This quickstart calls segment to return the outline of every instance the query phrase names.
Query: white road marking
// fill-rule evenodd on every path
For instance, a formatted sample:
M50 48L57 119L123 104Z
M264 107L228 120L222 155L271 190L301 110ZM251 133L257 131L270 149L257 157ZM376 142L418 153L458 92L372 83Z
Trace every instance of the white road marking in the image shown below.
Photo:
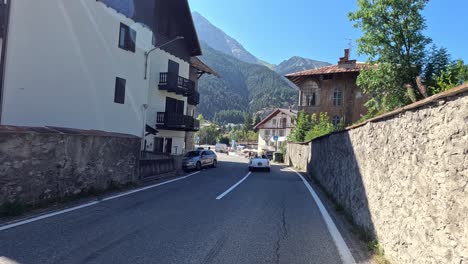
M341 258L344 264L355 264L356 262L350 251L350 250L339 231L333 221L322 202L317 194L310 185L300 173L292 169L289 170L293 171L300 177L312 196L318 207L320 211L330 233L336 245Z
M221 199L234 189L239 185L251 175L251 173L250 171L247 175L238 182L223 193L216 198L216 200L220 200Z
M74 207L62 210L47 214L42 215L28 219L9 224L0 227L0 231L2 231L13 228L19 226L34 222L44 219L63 214L85 208L107 201L119 198L143 191L161 186L166 184L185 179L201 172L196 172L185 176L164 182L148 186L138 189L130 191L120 194L102 199L103 200L98 200Z

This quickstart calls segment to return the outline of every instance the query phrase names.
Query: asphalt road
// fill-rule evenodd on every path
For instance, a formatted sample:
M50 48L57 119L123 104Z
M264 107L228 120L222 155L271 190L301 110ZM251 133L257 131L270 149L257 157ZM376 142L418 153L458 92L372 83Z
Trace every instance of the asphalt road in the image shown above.
M42 264L53 263L110 263L114 264L145 263L230 263L234 264L287 263L314 263L327 264L342 263L337 248L317 205L301 179L293 172L285 170L279 166L273 166L271 172L253 172L248 178L221 199L216 199L248 174L246 160L230 156L220 155L221 161L218 168L205 170L192 176L160 186L70 212L0 231L0 263Z

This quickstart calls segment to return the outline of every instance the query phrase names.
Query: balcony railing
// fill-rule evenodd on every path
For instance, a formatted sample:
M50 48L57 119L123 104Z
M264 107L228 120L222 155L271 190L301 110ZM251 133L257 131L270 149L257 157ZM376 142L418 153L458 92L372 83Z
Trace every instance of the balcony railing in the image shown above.
M159 80L159 88L160 90L164 90L185 96L189 96L195 92L195 83L192 81L172 73L166 72L162 72L164 73L160 73Z
M183 131L198 131L200 126L198 120L194 119L194 117L175 113L163 112L158 112L157 117L156 124L158 128L163 129Z
M198 105L200 102L200 96L199 92L195 91L193 93L188 95L188 104L193 105Z

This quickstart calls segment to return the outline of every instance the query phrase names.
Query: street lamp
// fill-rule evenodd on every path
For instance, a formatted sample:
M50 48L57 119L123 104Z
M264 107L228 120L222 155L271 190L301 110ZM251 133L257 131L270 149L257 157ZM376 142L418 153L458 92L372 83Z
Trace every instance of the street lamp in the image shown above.
M182 36L178 36L173 39L165 43L155 47L146 52L145 53L145 73L144 77L145 81L147 79L147 75L148 61L150 53L151 53L156 50L168 45L176 41L184 39L184 37Z

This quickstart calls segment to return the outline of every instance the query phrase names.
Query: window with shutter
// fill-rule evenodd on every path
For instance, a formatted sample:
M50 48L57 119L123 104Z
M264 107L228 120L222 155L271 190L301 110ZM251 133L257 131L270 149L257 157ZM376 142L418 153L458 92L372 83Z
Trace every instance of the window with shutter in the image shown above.
M128 51L135 52L136 47L135 46L137 35L136 31L132 29L128 26L122 23L120 24L119 43L119 48L123 49Z
M125 94L126 80L122 78L116 77L115 89L114 100L115 103L124 104L125 102Z

